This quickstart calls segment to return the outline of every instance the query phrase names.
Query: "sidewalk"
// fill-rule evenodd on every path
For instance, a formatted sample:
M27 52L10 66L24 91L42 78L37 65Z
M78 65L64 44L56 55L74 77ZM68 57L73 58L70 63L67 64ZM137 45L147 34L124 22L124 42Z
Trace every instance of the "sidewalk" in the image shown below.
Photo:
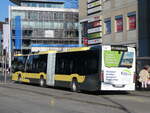
M139 88L134 91L130 92L131 95L136 96L150 97L150 87L145 89Z
M0 83L4 83L5 81L5 77L2 73L1 71L0 74ZM7 83L11 82L11 78L10 75L7 75L6 77L6 81Z

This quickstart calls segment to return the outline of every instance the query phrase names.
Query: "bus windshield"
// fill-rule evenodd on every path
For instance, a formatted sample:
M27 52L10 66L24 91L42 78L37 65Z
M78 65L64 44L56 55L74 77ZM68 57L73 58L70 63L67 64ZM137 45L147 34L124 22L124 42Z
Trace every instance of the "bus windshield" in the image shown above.
M123 67L132 68L133 60L134 56L134 52L130 52L118 51L105 50L104 53L104 63L105 67Z

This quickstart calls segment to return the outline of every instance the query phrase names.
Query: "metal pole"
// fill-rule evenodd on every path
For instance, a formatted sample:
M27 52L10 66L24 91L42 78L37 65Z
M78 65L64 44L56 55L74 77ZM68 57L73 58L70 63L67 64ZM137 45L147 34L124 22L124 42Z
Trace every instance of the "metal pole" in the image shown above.
M12 50L11 41L11 31L10 33L11 29L11 14L10 16L11 12L11 6L9 4L9 22L8 20L9 28L9 32L8 45L8 57L9 61L8 59L9 67L10 69L11 66L11 48Z
M2 53L2 65L3 65L2 73L3 73L3 77L2 77L2 80L5 75L5 66L4 63L6 62L4 61L4 48ZM2 81L3 81L3 80Z
M4 77L4 81L6 84L7 80L7 51L6 53L7 49L6 47L4 58L5 70L4 68L5 72Z
M79 45L81 48L82 44L82 36L81 29L81 25L79 21L79 32L78 30L79 34Z

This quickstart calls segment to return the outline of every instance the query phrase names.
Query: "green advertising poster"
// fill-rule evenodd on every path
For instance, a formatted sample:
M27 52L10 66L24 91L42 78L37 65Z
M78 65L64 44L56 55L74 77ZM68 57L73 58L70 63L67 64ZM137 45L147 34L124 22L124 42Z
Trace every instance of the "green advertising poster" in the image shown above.
M104 63L106 67L118 67L122 56L122 52L115 51L105 50L104 53Z
M88 38L101 38L102 37L102 33L101 32L97 32L99 33L88 34Z

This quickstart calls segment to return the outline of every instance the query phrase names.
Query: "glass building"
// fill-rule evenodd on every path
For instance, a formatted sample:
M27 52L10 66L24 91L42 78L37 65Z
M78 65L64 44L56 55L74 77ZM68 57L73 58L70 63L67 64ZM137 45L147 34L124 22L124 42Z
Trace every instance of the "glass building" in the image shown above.
M78 0L9 0L16 4L22 6L38 7L44 7L51 8L58 7L61 8L59 7L65 8L69 8L78 9Z
M28 53L31 51L31 47L37 45L41 46L42 45L53 44L59 45L67 44L65 45L72 44L78 44L78 9L77 0L26 0L10 0L12 1L18 5L19 6L11 6L10 9L10 21L11 37L12 41L11 45L14 51L20 51L24 53ZM74 5L69 5L69 4L73 4Z

